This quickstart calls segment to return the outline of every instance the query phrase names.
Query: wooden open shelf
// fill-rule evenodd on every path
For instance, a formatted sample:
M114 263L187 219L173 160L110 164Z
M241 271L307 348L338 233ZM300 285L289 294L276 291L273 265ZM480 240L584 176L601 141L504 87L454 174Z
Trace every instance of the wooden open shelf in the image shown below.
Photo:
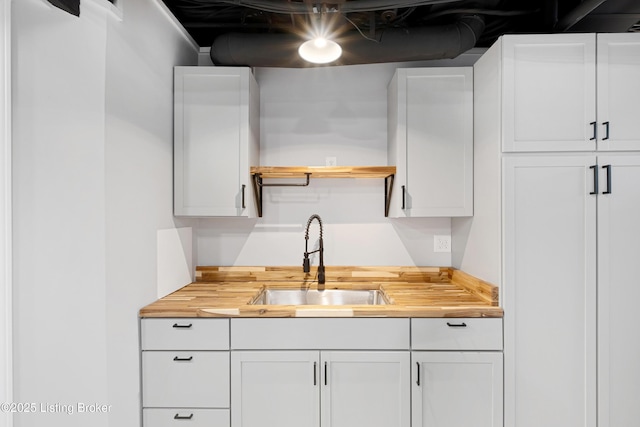
M262 193L263 187L276 186L308 186L311 178L383 178L385 181L384 193L385 197L384 213L388 217L392 189L396 170L396 166L342 166L324 167L320 166L316 167L312 166L255 166L250 169L252 179L255 199L259 217L262 217ZM297 179L295 178L304 179L304 182L288 183L264 183L263 179Z
M251 167L251 175L260 174L263 179L272 178L304 178L308 174L313 178L386 178L396 173L396 166L343 166L325 167L321 166L317 167L311 166L258 166L256 167Z

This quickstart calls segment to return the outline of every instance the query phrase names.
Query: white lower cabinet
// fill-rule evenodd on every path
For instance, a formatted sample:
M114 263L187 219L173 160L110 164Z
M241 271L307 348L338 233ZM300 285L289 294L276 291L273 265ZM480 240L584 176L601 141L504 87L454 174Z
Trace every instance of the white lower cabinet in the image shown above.
M232 385L232 426L237 427L261 427L265 426L292 427L386 427L390 426L410 427L409 351L388 352L366 351L237 351L232 353L231 381Z
M462 426L485 427L502 427L503 423L503 391L502 352L431 352L413 351L412 356L412 427L458 427Z
M231 354L232 408L231 417L233 426L256 427L276 426L281 427L317 427L319 423L320 381L318 367L318 351L238 351Z
M410 368L410 356L408 351L390 352L361 352L325 351L320 353L323 373L321 404L322 410L321 427L410 427L410 389L409 384Z
M502 319L458 318L454 319L364 318L325 318L293 319L143 319L141 323L143 427L189 426L200 427L502 427Z

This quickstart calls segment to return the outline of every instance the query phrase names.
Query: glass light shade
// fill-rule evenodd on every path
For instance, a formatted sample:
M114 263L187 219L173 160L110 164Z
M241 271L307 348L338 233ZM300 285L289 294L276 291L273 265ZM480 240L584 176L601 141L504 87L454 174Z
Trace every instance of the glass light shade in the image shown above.
M314 39L306 41L299 47L298 52L303 59L309 62L320 64L330 63L338 59L342 55L342 50L339 44L333 41L319 37Z

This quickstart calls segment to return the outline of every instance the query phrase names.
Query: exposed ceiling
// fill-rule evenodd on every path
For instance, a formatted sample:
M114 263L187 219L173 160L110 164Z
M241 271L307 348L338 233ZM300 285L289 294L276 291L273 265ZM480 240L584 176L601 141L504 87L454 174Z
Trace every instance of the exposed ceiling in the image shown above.
M354 41L382 45L385 35L389 41L393 34L404 36L386 47L396 50L401 48L418 50L422 43L434 41L434 34L447 33L435 40L440 43L452 34L466 29L470 18L483 23L482 28L475 28L466 39L453 41L461 45L460 49L490 46L500 35L510 33L611 32L640 31L640 1L636 0L364 0L330 0L325 2L306 0L162 0L201 47L211 46L215 43L233 46L255 46L245 57L221 54L217 59L212 51L213 61L221 65L239 65L254 57L256 62L242 65L279 66L278 60L260 62L259 56L278 56L275 46L304 39L312 26L323 20L338 37L347 35ZM405 58L368 52L355 63L386 62ZM456 56L459 51L426 55L424 59ZM406 42L414 36L423 38L414 47ZM408 60L421 59L408 56ZM304 66L299 63L292 66Z

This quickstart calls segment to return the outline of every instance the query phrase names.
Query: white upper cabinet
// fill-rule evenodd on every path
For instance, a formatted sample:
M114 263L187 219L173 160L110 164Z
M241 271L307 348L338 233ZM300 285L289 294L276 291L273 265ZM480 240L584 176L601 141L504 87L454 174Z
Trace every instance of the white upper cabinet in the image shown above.
M597 34L597 71L598 81L597 86L598 150L603 151L640 150L640 121L638 117L638 101L640 97L640 34L630 33L626 34Z
M251 69L243 67L175 67L174 104L174 215L179 216L212 217L221 216L255 217L256 213L249 167L259 164L259 90Z
M640 34L554 34L550 35L512 35L502 37L498 44L501 49L503 142L503 151L512 152L568 151L621 150L640 150L640 123L637 119L635 105L640 94Z
M595 103L596 99L595 34L540 35L505 36L501 39L503 60L503 151L575 151L594 150L596 146L594 135L596 118Z
M446 217L469 216L473 215L473 76L471 67L431 68L398 69L388 87L388 163L397 167L389 214L390 217Z

